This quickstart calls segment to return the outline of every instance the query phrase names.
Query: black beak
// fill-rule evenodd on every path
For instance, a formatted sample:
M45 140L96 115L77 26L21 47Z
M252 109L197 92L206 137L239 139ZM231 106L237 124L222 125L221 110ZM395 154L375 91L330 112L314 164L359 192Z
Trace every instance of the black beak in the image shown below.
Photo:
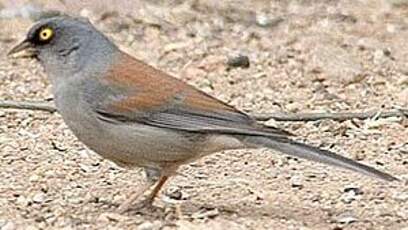
M28 40L25 40L23 41L14 47L8 52L7 56L14 58L33 58L33 57L37 56L37 52L35 48L33 46Z

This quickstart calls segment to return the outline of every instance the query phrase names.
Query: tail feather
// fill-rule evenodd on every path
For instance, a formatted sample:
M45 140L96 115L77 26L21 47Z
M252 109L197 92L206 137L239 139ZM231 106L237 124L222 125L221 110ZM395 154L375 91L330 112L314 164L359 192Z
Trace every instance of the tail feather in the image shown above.
M326 150L324 150L291 140L288 139L284 140L275 140L267 137L263 137L255 136L250 137L246 136L244 141L248 146L255 147L265 147L277 150L286 154L305 159L326 164L331 165L350 170L387 181L394 181L398 180L398 179L388 174L363 164L357 162L350 159Z

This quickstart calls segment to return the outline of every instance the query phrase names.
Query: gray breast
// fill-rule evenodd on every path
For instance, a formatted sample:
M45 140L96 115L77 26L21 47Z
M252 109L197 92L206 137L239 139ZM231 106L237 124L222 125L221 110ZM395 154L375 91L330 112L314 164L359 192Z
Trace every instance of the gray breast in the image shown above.
M153 167L157 168L164 164L174 163L195 157L198 152L195 148L197 138L190 138L189 135L172 130L159 128L141 124L136 122L129 124L115 124L100 120L94 110L98 103L106 103L113 95L109 88L103 87L97 87L97 82L64 81L64 84L57 84L54 89L56 105L65 122L79 140L96 152L104 157L121 164L125 164L133 166Z

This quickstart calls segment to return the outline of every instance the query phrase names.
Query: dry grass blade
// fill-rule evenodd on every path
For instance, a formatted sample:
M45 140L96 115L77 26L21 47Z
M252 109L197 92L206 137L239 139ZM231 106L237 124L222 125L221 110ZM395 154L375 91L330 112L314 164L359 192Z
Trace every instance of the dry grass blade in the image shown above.
M390 111L380 112L379 111L361 112L356 113L350 112L328 113L284 113L280 112L274 113L257 114L253 114L254 118L259 121L266 121L272 119L279 121L313 121L325 119L329 119L338 121L342 121L352 119L366 119L375 117L380 118L397 117L408 116L408 109L403 108L399 108L394 111ZM55 107L49 103L43 102L11 101L0 101L0 108L11 109L37 110L50 112L52 113L58 111Z

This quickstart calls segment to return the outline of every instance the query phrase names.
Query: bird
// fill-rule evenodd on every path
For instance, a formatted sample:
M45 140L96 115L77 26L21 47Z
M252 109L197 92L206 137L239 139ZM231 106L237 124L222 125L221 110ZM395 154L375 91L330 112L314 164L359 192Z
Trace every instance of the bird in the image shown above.
M39 20L29 30L24 40L9 51L9 57L22 57L36 59L42 66L51 83L56 106L64 121L75 136L89 148L106 159L126 168L143 168L147 179L128 199L119 206L119 211L125 212L131 209L135 201L144 197L146 202L151 204L167 180L177 173L178 167L213 153L227 150L265 148L292 156L346 169L360 173L385 181L397 181L396 177L333 152L300 142L290 132L260 123L250 116L177 78L149 65L138 59L122 51L105 35L101 32L87 19L82 17L64 15Z

